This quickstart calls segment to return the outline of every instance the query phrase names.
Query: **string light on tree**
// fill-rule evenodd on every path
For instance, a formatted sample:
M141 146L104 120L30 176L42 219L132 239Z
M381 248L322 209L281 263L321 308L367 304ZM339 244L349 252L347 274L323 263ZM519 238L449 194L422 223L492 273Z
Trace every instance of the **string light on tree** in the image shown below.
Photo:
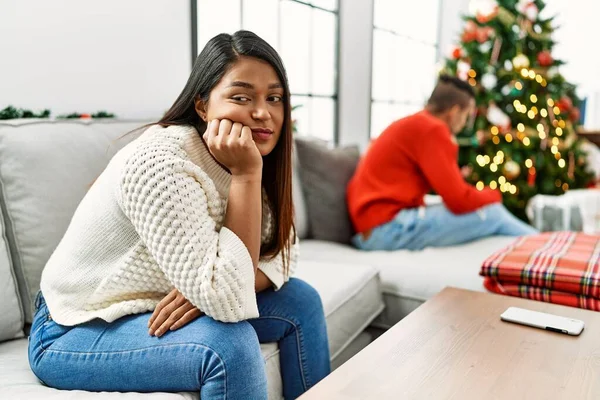
M525 55L521 53L520 53L514 57L512 61L513 67L518 70L523 70L521 71L522 75L524 70L526 74L528 74L527 68L529 68L530 64L529 58Z

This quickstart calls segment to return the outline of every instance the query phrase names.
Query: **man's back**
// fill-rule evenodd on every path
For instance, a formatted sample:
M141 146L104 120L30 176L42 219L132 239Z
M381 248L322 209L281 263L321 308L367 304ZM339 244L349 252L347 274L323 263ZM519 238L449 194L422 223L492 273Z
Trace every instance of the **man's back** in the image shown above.
M501 200L498 192L488 191L481 192L466 183L460 173L457 163L458 148L447 125L427 111L422 111L394 122L374 141L359 165L348 187L347 196L349 212L356 231L365 232L392 220L399 211L424 205L424 196L433 189L441 196L448 208L457 214L473 211L481 206Z

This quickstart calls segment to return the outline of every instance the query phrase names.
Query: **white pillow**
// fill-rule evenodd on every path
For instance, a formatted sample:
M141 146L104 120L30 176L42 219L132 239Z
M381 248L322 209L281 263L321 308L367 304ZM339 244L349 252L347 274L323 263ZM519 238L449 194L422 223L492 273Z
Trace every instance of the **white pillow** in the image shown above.
M4 224L0 208L0 316L0 342L11 339L23 337L24 316L21 304L14 274L12 267L8 245L5 234Z

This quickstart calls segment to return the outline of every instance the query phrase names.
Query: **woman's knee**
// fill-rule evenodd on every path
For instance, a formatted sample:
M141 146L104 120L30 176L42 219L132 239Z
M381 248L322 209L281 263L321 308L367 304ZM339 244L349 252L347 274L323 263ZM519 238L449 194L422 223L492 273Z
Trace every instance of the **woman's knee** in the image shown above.
M200 356L197 360L198 375L203 380L199 383L203 391L219 393L223 386L228 393L234 393L242 386L248 386L248 390L259 393L266 392L267 385L266 381L265 362L261 352L260 345L255 331L251 325L245 321L231 324L214 321L211 325L211 340L202 340L205 351L200 352Z
M257 335L254 329L248 322L244 321L236 323L226 323L214 321L213 328L211 333L212 339L207 345L214 353L215 356L228 367L232 364L242 363L248 366L260 366L264 364Z
M301 309L305 308L315 310L322 310L323 308L322 301L320 296L316 289L306 282L300 279L295 278L291 278L288 283L284 286L286 298L286 302L296 309Z
M292 278L280 291L280 296L277 301L278 304L272 312L279 317L293 321L294 326L302 326L307 329L312 330L321 330L325 331L326 327L324 311L322 301L320 295L312 286L300 279Z

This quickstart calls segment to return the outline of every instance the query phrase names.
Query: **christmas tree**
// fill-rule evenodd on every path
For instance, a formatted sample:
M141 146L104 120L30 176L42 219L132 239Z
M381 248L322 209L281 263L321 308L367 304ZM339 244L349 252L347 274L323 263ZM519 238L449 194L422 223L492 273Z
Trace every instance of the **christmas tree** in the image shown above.
M580 118L580 101L575 92L575 86L566 81L557 69L563 62L553 58L553 18L542 18L540 14L546 4L540 0L471 0L470 14L464 17L466 24L460 40L445 63L444 72L458 76L474 87L476 94L477 114L459 135L461 164L472 166L472 173L468 179L481 190L485 187L498 188L503 193L504 203L514 214L524 219L526 202L536 194L561 195L569 189L587 187L594 178L586 170L586 156L580 149L581 141L575 132Z

